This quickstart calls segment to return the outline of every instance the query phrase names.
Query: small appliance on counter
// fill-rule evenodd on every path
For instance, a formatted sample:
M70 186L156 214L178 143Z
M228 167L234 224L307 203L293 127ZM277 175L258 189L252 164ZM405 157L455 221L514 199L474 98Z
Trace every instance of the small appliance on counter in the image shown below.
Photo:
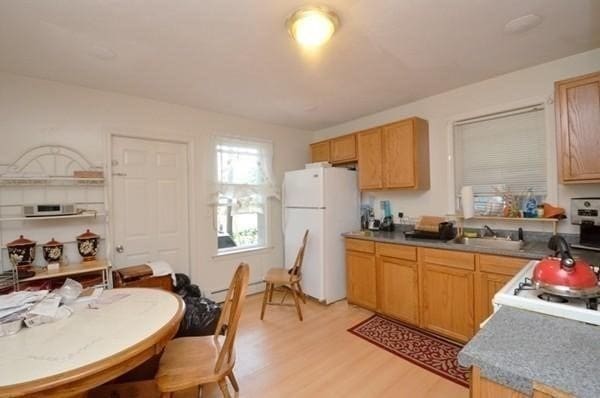
M592 198L571 198L571 223L575 225L580 225L580 240L579 244L571 244L573 248L585 249L589 250L600 251L600 197L594 197Z
M384 216L381 221L379 229L383 231L389 232L394 231L393 214L392 216L390 201L388 200L384 200L380 202L380 206L383 211Z
M380 220L373 218L375 217L370 217L368 223L368 229L372 231L378 231L380 228L381 223Z
M428 216L424 216L416 223L414 231L404 232L406 238L423 239L431 239L445 241L452 240L455 236L455 232L454 225L450 222L446 221L443 217Z

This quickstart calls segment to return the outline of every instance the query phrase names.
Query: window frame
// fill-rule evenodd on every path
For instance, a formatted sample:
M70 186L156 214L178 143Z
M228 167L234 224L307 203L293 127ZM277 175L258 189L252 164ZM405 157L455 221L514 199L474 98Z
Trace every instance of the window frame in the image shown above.
M217 202L214 206L213 212L215 237L216 241L215 245L216 251L213 257L214 258L248 252L253 252L265 250L271 248L271 212L272 206L270 197L264 195L262 199L263 201L263 217L258 217L258 228L259 232L262 223L262 243L259 235L259 242L254 245L230 247L220 249L218 246L218 236L219 232L218 221L218 208L222 206L217 198ZM248 145L257 144L267 144L272 145L272 141L251 138L223 135L219 135L215 137L220 137L233 139L248 143ZM215 167L214 171L217 179L219 178L218 165L215 160ZM217 145L213 145L215 158L218 156ZM272 157L271 162L274 162ZM271 163L271 168L274 166Z
M447 190L447 204L448 214L455 214L458 208L460 192L456 191L455 161L454 146L454 127L455 123L468 119L484 117L494 114L502 113L521 108L543 106L546 144L545 152L546 158L546 176L547 180L546 201L553 203L557 203L559 186L558 181L556 142L554 131L555 126L553 100L552 96L546 97L534 97L468 112L453 115L447 119L446 130L446 141L447 145L446 152L447 157L445 164L447 172L447 181L448 185Z

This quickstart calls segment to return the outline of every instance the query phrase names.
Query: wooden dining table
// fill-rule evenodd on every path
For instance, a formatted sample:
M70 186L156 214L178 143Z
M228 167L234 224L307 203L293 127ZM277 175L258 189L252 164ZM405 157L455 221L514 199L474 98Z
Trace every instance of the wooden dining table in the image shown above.
M82 303L73 306L74 312L69 318L31 328L25 328L15 335L0 337L0 397L19 397L23 396L44 397L84 397L87 391L105 383L131 370L160 352L177 331L184 312L184 304L180 297L164 290L143 288L124 288L104 291L95 304Z

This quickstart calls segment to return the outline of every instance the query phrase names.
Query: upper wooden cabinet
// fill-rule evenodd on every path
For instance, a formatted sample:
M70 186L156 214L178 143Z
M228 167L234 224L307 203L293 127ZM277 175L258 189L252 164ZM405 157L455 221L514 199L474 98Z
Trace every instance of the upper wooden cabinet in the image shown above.
M430 184L429 171L429 151L428 126L426 121L418 118L412 118L358 133L359 188L363 190L378 189L429 189Z
M561 81L555 83L555 105L558 161L560 178L562 183L575 183L600 182L600 72Z
M335 138L330 140L331 162L335 164L336 163L347 163L356 161L357 159L356 135L354 134L344 136Z
M381 158L382 154L382 136L380 128L376 128L367 130L358 134L358 147L359 185L360 189L378 189L383 188L383 180L382 169L383 163Z
M311 157L311 162L330 162L330 141L323 141L311 144L310 143Z
M311 162L329 162L333 164L339 164L355 162L357 159L357 153L356 134L351 134L324 141L317 142L310 145L311 151Z

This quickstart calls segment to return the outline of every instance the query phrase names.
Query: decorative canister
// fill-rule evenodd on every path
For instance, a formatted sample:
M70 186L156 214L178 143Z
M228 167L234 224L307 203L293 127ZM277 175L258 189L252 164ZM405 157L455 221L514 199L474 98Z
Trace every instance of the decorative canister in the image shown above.
M10 261L15 266L28 266L32 264L34 260L35 256L35 250L36 242L26 238L22 235L20 235L19 239L13 241L7 244L7 248Z
M42 247L43 255L45 260L49 263L54 263L59 262L61 257L63 253L63 244L59 242L52 238L50 242L45 243Z
M85 233L82 234L77 237L77 245L79 253L83 258L83 261L90 261L95 260L98 249L99 235L96 234L87 229Z

